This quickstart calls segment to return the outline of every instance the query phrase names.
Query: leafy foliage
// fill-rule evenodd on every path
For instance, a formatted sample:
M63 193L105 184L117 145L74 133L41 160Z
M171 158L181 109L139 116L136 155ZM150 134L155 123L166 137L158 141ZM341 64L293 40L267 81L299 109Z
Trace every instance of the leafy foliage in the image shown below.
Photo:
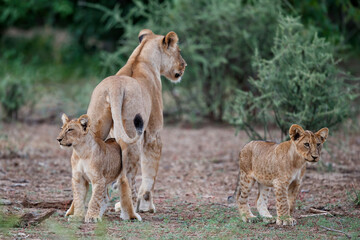
M253 63L258 72L258 79L250 79L252 91L247 92L238 90L234 101L230 104L226 119L240 128L246 130L250 137L256 139L266 139L269 133L268 124L275 122L285 137L291 124L298 123L306 129L317 130L323 127L334 127L349 117L351 113L351 102L357 95L353 92L354 88L346 80L350 80L348 76L340 72L336 66L336 62L333 57L333 47L322 38L319 38L314 30L305 29L298 18L288 17L281 17L272 50L274 56L268 60L262 58L256 53ZM255 121L264 126L264 136L257 132L254 128Z
M194 118L206 116L216 120L221 120L226 102L233 92L235 87L245 86L247 77L254 73L250 63L256 47L262 57L269 57L280 7L279 1L262 0L258 1L229 1L201 0L197 1L185 0L163 2L153 1L146 5L140 1L135 1L136 9L129 12L123 19L115 7L112 11L99 5L87 5L104 11L105 26L124 28L124 36L120 39L118 50L113 53L103 53L103 66L108 69L108 73L115 73L125 62L138 43L136 37L141 29L148 28L159 34L165 34L169 31L175 31L179 36L183 56L188 65L183 82L176 88L178 99L179 108ZM174 87L165 82L165 89L175 91ZM145 19L137 23L132 19Z

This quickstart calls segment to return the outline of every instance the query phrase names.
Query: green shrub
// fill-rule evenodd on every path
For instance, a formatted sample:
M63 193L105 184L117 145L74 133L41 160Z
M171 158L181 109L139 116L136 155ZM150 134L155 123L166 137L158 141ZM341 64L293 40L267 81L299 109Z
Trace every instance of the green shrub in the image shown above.
M110 10L99 5L87 4L87 6L103 10L105 24L109 29L120 28L124 29L123 37L119 41L118 50L112 53L103 52L103 66L110 74L114 74L125 62L138 43L137 36L141 29L148 28L159 34L165 34L170 31L175 31L179 36L183 57L187 61L188 66L182 82L174 88L168 81L163 81L165 91L169 90L176 91L178 108L192 118L210 117L215 120L221 120L226 102L233 93L235 88L245 86L247 77L253 74L253 69L250 61L257 47L261 57L269 57L278 17L280 10L280 1L262 0L258 1L204 0L193 1L189 0L177 0L175 1L151 1L147 4L135 0L135 7L123 18L121 9L117 8Z
M22 78L14 78L7 75L0 82L0 103L4 112L4 116L7 120L11 119L16 120L18 119L18 112L20 108L26 104L26 100L29 95L29 83Z
M269 132L268 128L269 124L274 123L281 129L283 136L287 136L290 125L294 123L300 124L306 129L317 130L323 127L331 128L341 123L351 115L351 102L357 96L353 93L354 87L345 81L350 79L336 68L336 62L333 57L333 47L323 39L318 37L315 31L311 29L305 29L298 18L286 17L281 17L272 50L274 56L268 60L261 58L257 53L252 63L258 72L258 79L250 78L251 92L246 92L238 90L235 98L229 105L226 120L246 131L251 138L258 139L266 139ZM260 123L264 128L264 136L255 130L254 123Z

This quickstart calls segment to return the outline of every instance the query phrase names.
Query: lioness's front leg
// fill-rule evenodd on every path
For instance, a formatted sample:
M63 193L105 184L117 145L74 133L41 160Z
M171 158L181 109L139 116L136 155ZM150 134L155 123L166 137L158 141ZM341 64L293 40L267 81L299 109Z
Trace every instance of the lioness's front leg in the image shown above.
M137 212L146 212L155 213L156 210L153 201L153 191L158 169L160 158L161 158L162 144L159 132L154 135L149 134L145 134L144 139L144 153L141 157L142 182L139 190L137 204Z
M89 204L87 213L85 217L85 222L96 222L101 221L101 209L103 202L104 198L106 198L106 181L105 179L101 179L92 184L93 189L92 190L92 195Z
M276 199L277 217L276 224L279 225L290 225L294 226L296 224L296 220L295 219L291 217L290 212L288 198L288 183L284 183L276 182L278 183L274 183L274 188Z

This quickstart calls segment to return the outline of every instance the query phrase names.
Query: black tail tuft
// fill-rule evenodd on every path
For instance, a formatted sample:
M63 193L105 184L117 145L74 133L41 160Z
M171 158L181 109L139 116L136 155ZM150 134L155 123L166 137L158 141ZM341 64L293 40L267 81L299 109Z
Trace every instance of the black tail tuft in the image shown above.
M143 119L139 113L137 114L136 115L133 121L138 135L141 135L143 131L143 126L144 124Z

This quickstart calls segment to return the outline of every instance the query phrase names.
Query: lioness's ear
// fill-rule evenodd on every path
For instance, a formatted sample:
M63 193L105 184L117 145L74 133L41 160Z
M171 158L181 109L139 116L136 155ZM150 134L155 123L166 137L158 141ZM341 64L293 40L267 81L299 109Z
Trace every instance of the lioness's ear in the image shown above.
M138 36L139 42L140 43L142 42L143 38L147 35L151 35L154 33L149 29L144 29L140 31Z
M164 47L168 49L170 47L175 47L178 41L178 37L176 33L172 31L168 33L163 39L163 43Z
M64 124L68 122L69 122L69 118L68 117L64 112L61 117L62 123Z
M84 131L87 133L89 129L90 124L90 120L88 116L88 115L85 114L79 117L79 121L81 125L82 126Z
M290 127L289 132L290 138L294 141L298 140L300 136L304 133L304 131L302 127L296 124L294 124Z
M320 129L317 133L316 131L315 135L319 136L323 144L324 141L325 143L326 138L327 140L329 129L327 128L324 128Z

